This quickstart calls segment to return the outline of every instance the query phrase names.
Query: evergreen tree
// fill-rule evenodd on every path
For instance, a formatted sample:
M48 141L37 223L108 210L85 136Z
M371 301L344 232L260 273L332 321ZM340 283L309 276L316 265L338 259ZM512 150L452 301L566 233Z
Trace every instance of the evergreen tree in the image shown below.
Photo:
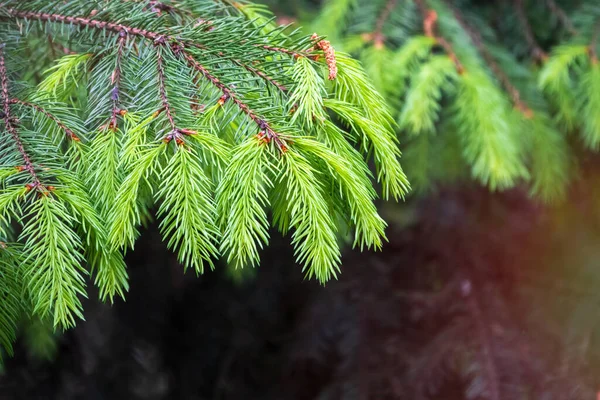
M568 178L574 174L572 156L583 149L598 150L600 141L598 118L600 74L597 59L600 9L597 1L530 1L518 0L491 2L468 0L431 0L399 1L325 0L312 28L326 34L336 47L355 54L363 63L371 79L391 107L403 141L407 174L415 189L430 189L442 184L471 178L493 190L510 188L524 182L528 183L532 195L547 201L563 197Z
M268 244L270 223L284 234L290 232L296 257L307 275L324 283L338 274L340 262L340 238L350 237L360 249L381 249L386 225L375 208L375 182L380 183L383 199L402 199L410 186L399 163L400 154L390 112L358 63L344 53L336 53L330 43L317 35L307 36L274 26L263 8L242 2L183 0L162 3L157 1L10 0L0 3L0 227L0 343L10 355L19 319L25 316L51 322L56 329L71 328L83 314L81 298L86 296L86 278L91 275L103 301L126 296L128 275L123 253L133 248L141 228L156 215L167 246L178 254L179 262L199 274L212 267L219 256L238 268L257 265L260 249ZM366 162L372 157L377 168L373 177Z
M585 175L586 162L600 147L599 63L600 7L597 1L534 1L418 0L398 1L324 0L312 24L337 47L357 56L392 110L404 151L403 165L415 190L429 192L469 180L495 191L526 185L535 202L564 199L569 182L579 177L577 200L595 198L594 180ZM517 191L500 196L451 189L421 200L416 223L399 234L386 258L411 261L414 269L427 268L430 276L407 284L400 265L387 266L385 260L369 262L384 269L384 277L371 292L366 288L349 307L368 307L376 313L360 319L357 325L373 322L374 332L361 332L365 341L388 340L394 344L369 347L369 351L338 349L339 362L334 367L334 376L320 399L352 398L352 389L363 398L460 399L594 399L597 395L597 338L593 314L598 298L588 289L598 284L597 265L582 257L555 259L557 251L548 249L568 241L575 248L577 239L546 237L539 226L569 225L561 235L582 235L588 228L576 224L577 218L593 218L593 206L577 203L577 210L557 207L552 211L565 219L557 224L549 212L525 207ZM301 341L300 359L320 366L327 356L322 343L346 343L356 332L335 331L333 340L322 332L317 340ZM308 325L328 327L337 316L333 310L309 317ZM393 295L379 295L395 288L387 282L399 274L410 289ZM368 363L383 366L377 376L355 371ZM411 321L407 315L388 315L391 309L408 309L416 315ZM533 248L534 257L524 251ZM299 15L302 23L310 17Z

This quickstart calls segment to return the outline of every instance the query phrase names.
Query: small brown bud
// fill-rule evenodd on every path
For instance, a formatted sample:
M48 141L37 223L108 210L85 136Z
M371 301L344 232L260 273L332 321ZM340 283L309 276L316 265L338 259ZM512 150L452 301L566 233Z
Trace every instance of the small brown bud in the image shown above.
M153 118L157 118L165 109L163 106L162 108L154 112L152 116Z
M197 135L198 133L198 132L193 130L187 129L179 129L179 132L185 135L189 135L189 136L193 135Z
M218 103L219 106L223 106L225 103L228 97L229 96L224 95L219 98Z

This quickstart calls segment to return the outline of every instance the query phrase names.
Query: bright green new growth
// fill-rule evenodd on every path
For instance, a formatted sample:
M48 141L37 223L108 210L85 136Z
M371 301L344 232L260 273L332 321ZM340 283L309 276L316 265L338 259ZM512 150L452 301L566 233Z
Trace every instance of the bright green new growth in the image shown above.
M336 46L357 56L384 98L398 124L404 154L403 165L414 188L418 191L431 189L458 179L473 179L493 190L504 190L526 183L534 197L548 201L563 199L571 173L571 149L566 136L572 132L587 149L597 151L600 147L600 72L597 53L600 42L600 9L595 1L570 2L566 0L489 2L449 0L325 0L312 28L328 35ZM536 36L541 38L544 48L537 42Z
M391 116L358 63L344 54L335 54L321 38L310 38L275 28L262 8L243 3L185 0L174 3L149 1L9 1L0 5L0 268L0 344L10 352L18 320L25 315L52 321L56 329L72 327L83 314L81 298L86 296L86 276L90 273L103 301L125 296L129 282L123 254L134 246L143 226L156 216L167 247L175 251L184 267L203 274L220 256L240 268L259 264L260 250L268 244L271 225L285 234L289 231L297 260L307 275L324 283L339 272L341 255L338 235L352 228L356 247L380 249L386 224L378 214L374 202L377 198L367 160L372 154L384 197L403 198L409 187L399 162L400 154ZM18 80L29 61L19 58L27 46L56 46L71 53L57 58L39 82ZM48 47L48 55L58 50Z

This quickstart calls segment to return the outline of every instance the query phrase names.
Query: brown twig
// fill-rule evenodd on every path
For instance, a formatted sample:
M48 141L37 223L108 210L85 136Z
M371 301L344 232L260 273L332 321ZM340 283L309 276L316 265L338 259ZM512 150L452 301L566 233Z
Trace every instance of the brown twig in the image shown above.
M453 12L456 19L462 27L469 35L473 43L505 90L508 93L515 108L523 114L525 118L529 119L533 118L534 114L527 104L521 99L521 95L519 91L512 83L510 79L498 64L485 46L481 34L470 27L457 9L452 7Z
M232 59L231 61L235 64L244 68L248 71L258 76L269 83L277 87L281 92L286 93L288 89L283 85L277 82L276 80L269 76L264 72L248 65L243 63L239 60ZM194 43L190 45L201 49L205 49L205 47ZM166 5L164 6L169 7L168 11L172 11L174 7ZM194 80L194 84L197 84L197 79L195 76ZM165 3L155 2L151 3L157 3L162 5ZM201 20L203 22L207 21Z
M180 129L178 129L174 118L174 113L168 99L166 87L164 65L164 60L160 48L157 48L157 66L158 80L159 92L162 104L162 109L166 114L171 130L165 137L164 140L167 144L174 139L179 146L183 143ZM157 43L158 45L163 43Z
M415 2L420 11L423 18L423 24L424 34L429 37L434 39L437 44L443 48L446 53L454 63L457 71L460 74L464 73L464 67L455 53L451 44L443 37L436 33L436 28L438 17L436 11L428 8L424 0L415 0Z
M574 27L570 19L564 11L563 9L558 6L554 0L546 0L546 5L550 10L558 19L561 23L567 30L570 34L574 36L578 34L577 30Z
M375 29L372 35L372 39L376 48L382 48L384 45L385 37L383 33L383 29L391 14L395 8L397 4L397 0L387 0L387 1L378 17L376 22Z
M74 17L57 14L44 13L40 12L23 11L10 8L6 10L7 14L17 18L37 20L44 22L55 22L65 24L70 24L90 28L110 31L119 34L122 30L129 34L142 37L154 41L165 36L159 33L112 22L96 20L94 19L82 17Z
M274 46L268 45L257 44L256 46L268 51L281 53L284 54L291 56L297 59L298 58L303 57L308 55L305 53L288 49L281 47Z
M236 59L229 59L235 64L244 68L250 72L255 74L263 79L268 82L276 86L283 92L287 92L288 89L283 85L279 83L273 78L267 75L267 74ZM297 58L309 55L301 55L300 53L296 53L290 50L270 47L272 48L266 50L274 51L281 50L284 54L292 55ZM193 43L185 43L185 45L201 49L206 49L201 45ZM263 48L265 46L260 45L255 45L257 46ZM223 56L223 53L218 54ZM174 45L177 46L177 44Z
M147 3L151 7L149 11L153 12L159 16L164 12L172 14L178 14L192 18L193 18L193 14L185 10L182 10L177 7L158 1L151 0Z
M48 34L47 37L49 47L52 54L53 59L57 58L57 56L56 52L57 48L63 53L67 55L71 54L75 54L75 52L74 52L65 46L61 44L57 46L57 44L52 37L52 35Z
M5 11L10 15L17 18L36 20L44 22L55 22L65 24L70 24L88 28L110 31L119 34L122 30L128 34L151 40L154 44L163 46L170 42L174 52L182 55L187 61L190 66L199 72L215 86L223 92L220 102L224 102L230 98L261 130L259 136L267 141L273 140L281 152L286 152L288 148L284 139L272 129L268 123L257 115L225 85L217 78L208 72L205 67L196 61L191 54L184 50L184 46L188 43L179 40L174 37L117 23L81 17L73 17L62 15L18 10L10 8ZM266 50L279 52L297 57L306 56L304 54L283 48L266 45L256 45ZM200 45L192 44L195 48ZM176 133L183 130L175 130Z
M38 177L30 157L26 151L19 135L13 118L11 113L10 100L10 95L8 85L8 75L6 69L4 54L4 46L3 42L0 46L0 89L2 94L3 106L3 118L6 130L11 136L16 146L24 161L24 167L21 168L30 174L33 182L26 186L29 190L32 189L41 190L42 192L46 192L46 190Z
M80 138L69 128L63 123L55 116L40 106L36 104L31 103L18 99L13 98L9 100L10 104L18 104L27 107L31 108L37 112L44 115L55 123L65 134L70 140L80 141Z
M82 17L74 17L56 14L18 10L13 8L9 8L5 10L9 15L18 18L36 20L44 22L55 22L65 24L70 24L90 28L110 31L114 33L118 33L124 30L129 35L139 36L154 41L163 38L168 41L184 43L189 45L191 43L179 41L174 37L168 35L153 31L137 28L122 24ZM303 52L291 50L281 47L259 44L253 45L268 51L283 53L297 58L308 55Z
M234 92L226 85L220 81L217 77L213 75L201 64L192 57L186 50L180 49L174 49L176 54L180 54L187 62L189 66L197 71L221 91L223 95L220 100L221 104L230 99L236 104L241 111L249 117L252 121L256 123L261 130L259 134L260 138L268 142L272 140L281 152L286 152L288 148L284 138L272 128L268 122L261 118L251 110L247 104L240 100Z
M109 129L113 130L113 131L117 129L117 116L121 114L122 112L119 107L120 97L120 86L122 70L121 65L122 58L127 35L127 31L120 31L119 35L117 52L115 64L115 68L111 76L111 83L113 87L111 94L112 106L111 116L109 124Z
M528 45L531 50L533 58L537 61L541 63L545 62L548 57L547 53L541 48L536 39L533 31L526 14L523 3L523 0L514 0L514 3L517 16L518 19L526 39Z
M287 87L268 75L264 72L253 67L247 65L243 63L238 60L233 60L234 63L244 68L250 72L258 76L264 80L278 88L281 92L285 93L289 90Z

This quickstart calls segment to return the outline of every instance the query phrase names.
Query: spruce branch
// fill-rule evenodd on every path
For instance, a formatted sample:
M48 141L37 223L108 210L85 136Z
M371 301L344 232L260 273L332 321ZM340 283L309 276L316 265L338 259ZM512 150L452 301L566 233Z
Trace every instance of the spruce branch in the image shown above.
M120 35L121 32L145 38L152 41L162 40L165 36L157 32L150 31L112 22L96 20L91 18L79 17L75 17L57 14L28 11L23 11L11 8L4 9L7 14L16 18L27 20L37 20L43 22L54 22L69 25L76 25L82 27L109 31ZM168 40L174 39L167 36Z
M525 118L529 119L533 118L534 114L530 107L523 101L520 91L512 84L510 77L506 74L487 49L480 33L476 30L469 26L465 19L457 8L452 7L453 13L455 17L462 27L469 35L473 43L492 71L500 82L503 87L509 95L514 106Z
M110 31L116 33L120 36L133 35L147 39L157 44L165 45L170 42L175 49L182 49L187 44L193 47L206 48L200 44L177 40L175 37L157 32L128 26L122 24L81 17L74 17L57 14L41 13L21 11L11 8L5 10L10 15L19 18L29 20L38 20L44 22L56 22L64 24L73 24L88 28ZM285 54L297 58L305 56L309 56L314 59L318 56L310 56L308 52L297 51L269 45L257 44L253 45L269 51ZM315 44L314 48L325 51L330 71L330 79L335 78L335 63L333 54L327 41L320 41ZM258 72L255 68L242 64L247 70L254 72ZM185 58L192 57L184 51L182 51ZM258 75L264 77L267 75L259 72Z
M174 119L174 111L172 108L168 98L165 79L164 60L162 53L163 50L159 47L157 47L156 55L158 79L158 87L162 106L161 110L165 111L169 125L171 129L164 139L167 143L174 139L180 144L182 139L181 140L179 129L178 129ZM154 44L162 44L162 42L157 42Z
M117 47L117 53L115 61L115 68L111 77L111 84L114 86L111 92L112 108L109 125L109 129L114 131L117 127L117 117L121 111L119 107L121 80L122 69L121 68L122 59L127 35L127 31L120 31Z
M65 125L59 118L48 111L40 105L18 99L10 99L10 104L18 104L23 106L28 107L45 116L54 122L64 133L68 138L75 141L79 141L81 140L77 134L75 134L73 130Z
M160 225L163 235L168 238L168 247L177 250L179 260L186 268L191 267L199 274L204 273L204 265L208 264L210 268L214 268L213 260L218 254L217 245L220 231L216 225L216 207L211 195L212 183L201 168L197 150L192 147L178 146L176 151L159 174L162 185L161 189L156 193L156 197L164 199L158 211L158 216L163 218Z
M0 345L6 352L9 356L13 356L13 343L17 338L18 323L24 308L21 296L23 289L22 275L19 269L22 248L18 244L10 243L0 242L0 299L2 302L2 307L0 307ZM2 361L2 352L0 352L0 364Z
M399 162L400 151L386 103L374 90L359 62L335 51L330 41L318 36L288 35L261 16L261 9L238 9L228 3L134 1L85 3L39 0L24 3L10 0L0 5L0 30L7 33L8 64L0 59L2 117L5 129L0 150L0 223L21 223L27 268L24 281L33 298L33 314L53 320L56 327L69 328L83 314L81 298L85 296L85 275L90 273L103 301L125 296L129 287L124 252L135 245L141 227L157 215L162 238L184 266L201 273L220 256L240 267L258 264L260 249L267 244L271 219L283 233L290 233L297 260L306 274L324 283L340 272L341 256L338 222L353 230L355 247L380 249L385 239L385 223L376 210L374 180L382 182L383 197L403 198L410 186ZM21 42L27 53L33 45L59 57L34 89L29 75L12 66L21 63ZM62 56L54 47L65 44L75 53ZM377 175L373 176L366 161L373 154ZM350 133L335 125L335 118L350 128ZM33 179L24 188L21 181Z
M42 184L37 174L34 166L29 155L26 150L15 125L15 119L12 114L10 104L11 104L8 83L8 76L5 63L4 49L5 45L4 43L0 43L0 89L2 94L3 106L3 118L6 131L10 134L24 162L24 168L30 175L32 179L32 183L28 184L27 188L36 190L45 191L45 188Z
M232 59L232 62L242 67L251 73L259 77L269 83L273 85L283 93L286 93L288 89L283 85L263 71L244 63L240 60ZM176 11L187 16L191 16L191 13L189 13L184 10L180 10L172 6L155 1L151 1L150 3L152 10L156 12L157 16L160 16L162 11L172 12ZM193 46L203 49L204 46L194 43ZM174 44L173 46L174 50L179 48L179 44ZM242 7L238 3L234 3L233 6L238 7ZM205 21L201 20L195 24L201 23L205 23ZM289 53L288 49L283 49L283 52ZM195 76L194 81L197 85L197 77ZM298 54L294 57L298 58L300 55ZM126 32L122 32L121 34L126 34Z
M268 243L268 222L265 207L269 205L267 188L271 188L273 184L268 172L272 169L271 160L264 150L266 142L264 138L253 136L246 140L235 152L216 193L218 212L221 217L221 225L225 227L221 250L228 255L228 261L234 262L236 266L255 265L259 259L258 250Z
M75 53L63 56L50 68L46 71L47 75L38 85L39 93L40 97L50 97L62 100L65 100L66 94L70 92L70 86L76 86L78 80L83 79L83 71L92 57L92 53L87 53L79 54Z
M281 47L278 47L270 45L256 45L261 48L272 52L284 54L290 56L295 59L308 56L309 55L305 52L294 50L289 49Z
M72 228L73 220L63 203L50 196L43 195L31 205L27 211L29 219L20 236L26 240L24 251L26 256L23 262L26 267L25 277L35 302L33 312L43 317L53 317L55 327L69 328L75 325L75 317L83 318L83 309L79 296L86 297L84 276L86 272L81 265L83 258L81 254L82 246L80 239Z
M232 62L244 68L248 71L260 77L260 78L273 85L283 93L286 93L288 89L284 85L280 83L275 79L263 71L244 63L240 60L232 59ZM165 11L172 12L176 10L184 14L191 15L190 13L186 13L185 10L179 10L170 5L166 5L162 3L158 2L150 2L153 9L158 11L157 14L159 17L161 11ZM286 49L282 49L283 52L287 54L292 52ZM199 48L204 48L204 46L197 44L192 45ZM237 3L234 3L233 6L238 8L242 6ZM296 59L300 57L300 53L294 53ZM195 81L198 77L194 77Z
M308 278L316 277L323 284L338 274L341 255L336 236L336 226L330 215L322 192L322 188L315 171L306 158L292 150L284 154L281 161L284 165L284 171L280 178L285 181L288 188L290 221L290 225L294 230L292 237L292 243L297 261L305 266L303 270Z
M6 10L10 15L20 18L39 20L45 22L57 22L65 24L73 24L91 28L110 31L119 35L120 42L126 35L135 35L150 40L157 45L165 46L171 41L175 54L181 54L191 67L197 70L223 92L223 98L219 101L224 102L231 98L237 106L254 121L269 139L273 141L282 152L286 151L287 147L283 139L270 126L267 122L260 118L225 85L217 78L209 73L207 69L195 60L193 56L184 50L184 43L168 35L115 23L80 17L73 17L56 14L41 13L21 11L10 8ZM168 118L174 133L176 129L170 108L166 106L168 102L164 93L161 94ZM296 57L302 55L298 52L293 52L286 49L264 45L262 47L268 50L290 54ZM331 70L335 64L330 61L331 56L327 55ZM315 47L323 49L323 45L320 41ZM330 78L335 77L334 69L330 73ZM159 66L159 78L164 77ZM165 86L161 84L161 92ZM159 65L161 63L159 54Z
M217 77L213 75L202 65L195 60L191 55L176 47L175 54L180 53L192 68L198 72L211 83L220 90L223 94L219 100L219 104L223 105L227 100L231 99L241 111L245 114L260 128L259 136L264 137L267 142L273 142L281 152L286 152L288 148L285 140L280 134L275 131L267 121L261 118L245 103L226 85L220 81Z
M284 84L280 83L274 78L268 75L264 72L248 65L244 64L237 60L234 60L236 64L241 66L250 72L260 77L267 82L274 86L283 93L288 93L288 88Z

